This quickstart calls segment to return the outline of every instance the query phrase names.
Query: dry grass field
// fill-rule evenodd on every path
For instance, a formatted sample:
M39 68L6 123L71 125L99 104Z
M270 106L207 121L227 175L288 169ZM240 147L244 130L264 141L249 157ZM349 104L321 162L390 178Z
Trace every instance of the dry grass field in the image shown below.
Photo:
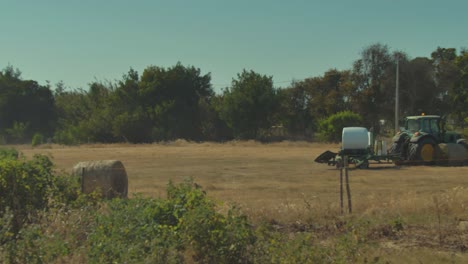
M468 167L395 166L391 164L371 164L369 169L363 170L351 168L349 172L353 207L353 215L339 216L339 171L333 167L312 162L324 150L338 150L338 145L288 142L265 144L254 142L202 143L189 143L182 140L164 144L129 145L125 144L101 145L87 145L72 147L54 145L35 148L24 146L16 147L27 157L39 153L51 156L58 169L70 172L73 165L81 161L92 160L115 159L122 161L129 176L129 193L140 193L155 197L164 197L166 185L170 179L177 183L190 177L204 189L209 196L220 202L220 210L235 203L255 223L266 221L277 223L279 227L294 230L329 228L328 222L351 218L358 223L360 219L371 219L385 227L400 220L404 225L403 233L391 239L385 236L385 230L377 232L381 243L376 249L380 255L388 255L391 260L411 260L415 256L424 257L429 256L427 260L462 262L467 259L468 233L468 208Z

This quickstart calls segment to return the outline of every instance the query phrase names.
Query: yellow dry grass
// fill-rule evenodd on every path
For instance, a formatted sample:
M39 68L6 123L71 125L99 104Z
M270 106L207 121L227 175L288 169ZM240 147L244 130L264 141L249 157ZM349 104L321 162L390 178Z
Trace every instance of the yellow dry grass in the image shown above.
M113 159L122 161L127 171L129 179L129 194L136 193L163 198L168 180L179 182L191 177L206 190L209 196L224 202L237 204L254 219L267 217L281 221L302 221L318 215L333 214L339 211L339 170L323 164L313 163L314 158L326 150L338 150L338 145L298 142L287 142L266 144L250 141L219 143L193 143L182 140L167 143L134 145L127 144L97 145L85 145L73 147L55 145L38 148L23 146L18 147L27 157L37 153L50 155L59 169L69 172L78 161ZM417 214L416 213L435 209L435 198L445 209L450 208L451 215L458 218L468 218L468 167L451 167L407 166L397 167L392 164L372 164L368 170L350 169L350 177L353 207L355 213L361 215L379 215L384 212L392 212L396 215Z
M141 193L148 196L164 197L168 181L180 182L189 177L204 188L209 196L220 202L220 210L235 203L255 223L262 221L273 221L284 226L303 226L330 221L341 221L339 195L339 170L327 165L314 163L314 159L325 150L337 151L338 145L299 142L287 142L266 144L250 141L219 143L193 143L182 140L172 142L136 145L126 144L67 146L51 145L34 148L27 146L16 146L27 157L40 153L51 156L58 169L70 172L73 166L80 161L113 159L122 161L127 171L129 184L129 197L133 193ZM400 219L405 223L405 238L395 243L382 236L375 254L394 260L405 258L410 262L423 259L430 262L434 260L448 260L461 263L468 259L468 255L463 252L468 244L468 230L457 230L459 223L468 220L468 167L408 166L397 167L392 164L371 164L368 170L353 169L349 170L353 208L352 220L369 219L384 226ZM441 250L432 251L433 247ZM437 252L431 255L426 252Z

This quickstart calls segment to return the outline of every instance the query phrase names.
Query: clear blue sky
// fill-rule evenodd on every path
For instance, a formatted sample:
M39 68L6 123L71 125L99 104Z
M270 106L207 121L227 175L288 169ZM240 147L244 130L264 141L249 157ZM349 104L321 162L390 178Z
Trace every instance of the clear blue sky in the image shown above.
M276 86L287 86L291 80L323 75L329 68L349 69L363 48L378 42L389 46L391 50L401 50L413 57L428 57L438 46L458 48L468 47L468 0L387 0L283 1L209 0L185 1L173 0L121 1L88 0L74 1L52 0L23 0L13 1L0 0L0 68L4 68L9 64L22 71L24 79L33 79L44 85L48 79L53 85L62 79L67 87L87 89L91 81L117 80L132 67L140 73L149 65L168 67L175 65L179 61L184 65L192 65L201 69L202 73L211 72L212 83L216 91L229 85L231 81L242 69L253 70L259 73L273 76Z

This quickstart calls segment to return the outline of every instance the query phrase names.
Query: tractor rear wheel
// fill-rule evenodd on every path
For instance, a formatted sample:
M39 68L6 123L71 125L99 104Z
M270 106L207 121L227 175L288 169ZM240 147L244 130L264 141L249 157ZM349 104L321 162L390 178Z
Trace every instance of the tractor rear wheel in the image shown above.
M408 148L409 140L410 138L406 136L402 136L399 141L393 143L392 145L389 149L387 154L391 156L399 156L399 159L394 159L394 164L397 165L402 165L406 157L406 153Z
M410 143L408 149L408 160L413 163L420 164L429 165L434 163L435 159L435 147L436 143L433 139L429 138L425 138L416 143Z

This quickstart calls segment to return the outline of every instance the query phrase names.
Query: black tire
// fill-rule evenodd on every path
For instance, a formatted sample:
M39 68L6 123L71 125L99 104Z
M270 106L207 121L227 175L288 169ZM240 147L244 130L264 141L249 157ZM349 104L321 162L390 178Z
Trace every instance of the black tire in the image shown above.
M418 155L418 144L416 143L410 143L408 149L408 160L412 162L413 163L420 160L419 156Z
M388 154L391 155L396 155L400 153L401 149L401 143L395 142L394 142L388 150Z
M390 147L388 151L388 155L393 156L399 156L399 158L398 159L394 159L393 162L396 166L402 165L403 160L402 157L401 153L402 143L396 142L394 142L391 147Z
M422 138L419 142L415 143L410 143L408 147L407 156L409 161L413 164L417 164L432 165L435 161L436 143L433 139L429 138Z
M406 136L402 136L399 141L393 143L391 147L390 147L388 151L388 155L393 156L399 156L399 159L396 159L393 161L395 165L402 165L407 156L406 154L410 138Z

